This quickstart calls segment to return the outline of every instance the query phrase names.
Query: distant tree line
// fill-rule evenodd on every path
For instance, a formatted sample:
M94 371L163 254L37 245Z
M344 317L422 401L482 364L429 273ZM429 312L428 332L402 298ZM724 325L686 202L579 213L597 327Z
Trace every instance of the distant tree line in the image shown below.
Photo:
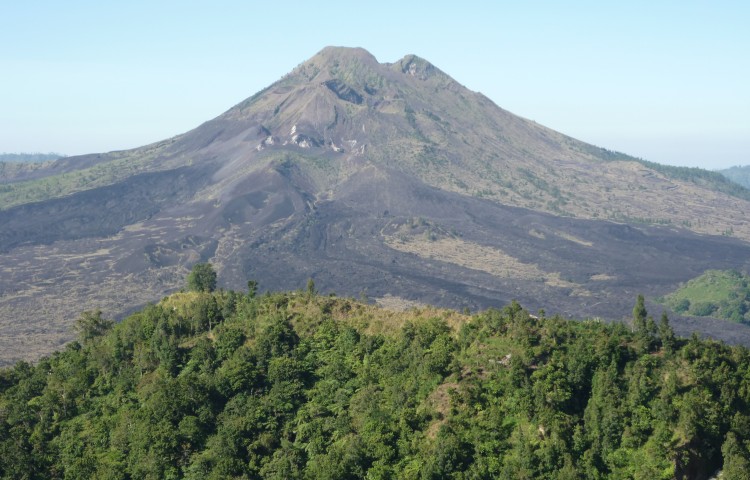
M64 155L55 153L0 153L0 162L41 162L55 160L65 157Z
M721 173L716 171L711 171L696 167L670 166L639 159L638 161L645 166L661 173L670 178L686 181L739 198L750 200L750 191L744 186L731 180Z
M731 169L720 171L712 171L697 167L674 166L661 164L635 157L619 152L591 145L576 142L571 144L574 148L606 161L635 161L650 169L654 170L669 178L688 182L746 200L750 200L750 167L735 167Z
M730 180L746 188L750 188L750 166L735 166L727 169L721 170L719 172Z

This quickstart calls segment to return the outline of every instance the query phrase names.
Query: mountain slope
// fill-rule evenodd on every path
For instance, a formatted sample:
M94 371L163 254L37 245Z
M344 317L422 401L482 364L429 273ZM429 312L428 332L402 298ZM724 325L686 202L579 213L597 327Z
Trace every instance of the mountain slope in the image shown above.
M411 54L392 64L381 64L365 50L328 47L267 88L190 132L134 150L65 158L38 169L0 178L0 268L1 349L9 360L46 351L69 339L68 325L81 309L101 308L114 316L175 290L191 264L209 260L218 267L220 285L239 289L251 277L270 289L296 288L312 277L327 291L380 298L387 295L453 307L482 308L518 299L531 308L552 307L565 314L615 319L627 315L636 292L660 295L708 269L747 269L750 261L749 201L691 180L675 178L628 157L586 144L504 111L479 93L471 92L425 60ZM696 327L721 338L744 342L749 338L742 326L701 324Z

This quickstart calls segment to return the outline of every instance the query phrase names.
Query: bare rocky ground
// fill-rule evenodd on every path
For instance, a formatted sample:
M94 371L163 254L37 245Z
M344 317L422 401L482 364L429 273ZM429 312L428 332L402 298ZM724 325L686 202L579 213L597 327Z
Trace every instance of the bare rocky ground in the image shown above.
M179 206L102 238L86 238L12 248L1 257L0 348L3 363L35 358L53 350L72 338L70 326L81 311L98 308L115 318L182 287L190 264L210 260L218 266L221 287L243 290L248 279L258 280L263 290L302 288L310 277L321 291L374 300L387 297L474 311L518 300L526 309L577 318L628 319L636 294L660 295L709 268L750 268L750 246L734 238L700 235L680 228L633 226L605 221L569 219L442 191L395 172L387 173L369 192L358 188L334 201L307 203L291 181L274 185L272 202L230 202L223 207L205 203L202 209L192 208L188 218ZM730 323L672 317L677 332L686 336L695 331L733 343L750 344L750 328ZM240 223L228 223L226 216L245 219ZM661 307L651 306L657 316ZM257 191L248 197L263 197Z
M526 309L577 318L627 319L639 292L654 299L708 269L750 270L750 201L703 184L666 177L628 157L585 144L506 112L478 93L471 92L424 60L411 55L393 64L380 64L363 49L326 49L265 90L188 133L140 149L67 158L31 169L3 169L0 179L0 364L39 358L73 338L70 328L81 311L99 308L115 319L182 287L192 264L209 260L217 267L221 287L244 290L248 279L258 280L262 290L298 289L313 277L319 290L399 305L430 304L474 311L518 300ZM672 317L678 334L695 332L750 346L750 328L726 322ZM648 306L655 317L662 311L652 303Z

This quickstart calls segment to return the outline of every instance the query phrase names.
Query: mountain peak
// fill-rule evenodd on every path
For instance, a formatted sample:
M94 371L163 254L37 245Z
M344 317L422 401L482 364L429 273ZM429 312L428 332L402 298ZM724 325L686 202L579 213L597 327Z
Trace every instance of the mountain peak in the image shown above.
M355 72L361 70L369 70L376 69L380 65L376 58L369 52L362 48L354 47L327 46L299 66L295 71L305 74L307 72L306 77L311 72L334 76Z
M291 73L291 78L298 78L305 82L324 82L335 79L351 83L359 83L370 77L382 66L373 55L363 48L354 47L327 46L294 69Z
M378 63L377 59L370 52L363 48L359 47L326 46L309 60L310 61L320 60L329 62L358 60L373 63Z
M394 63L380 62L368 51L363 48L353 47L327 46L294 69L286 78L300 80L304 83L311 82L321 84L331 81L342 82L353 88L362 89L369 89L375 84L382 84L390 82L400 83L399 78L412 78L424 81L429 80L436 81L438 86L447 87L455 82L451 77L423 58L410 53Z

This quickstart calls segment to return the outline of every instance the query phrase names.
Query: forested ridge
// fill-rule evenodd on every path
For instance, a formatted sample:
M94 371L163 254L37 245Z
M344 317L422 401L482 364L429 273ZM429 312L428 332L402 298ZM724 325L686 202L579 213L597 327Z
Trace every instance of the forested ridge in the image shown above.
M719 172L730 180L746 188L750 188L750 165L743 166L734 166L723 170Z
M38 162L53 161L66 156L58 153L0 153L0 162Z
M256 284L250 281L248 293L196 291L175 294L114 324L95 312L83 313L77 324L79 340L33 366L25 362L0 371L0 477L12 479L331 478L493 478L566 479L635 478L640 479L707 478L721 468L726 479L750 478L750 356L747 349L705 340L675 338L666 317L655 323L638 299L632 326L531 315L517 304L469 316L450 311L427 308L395 313L355 300L318 295L311 281L306 291L255 295ZM191 282L210 291L216 278L193 276Z

